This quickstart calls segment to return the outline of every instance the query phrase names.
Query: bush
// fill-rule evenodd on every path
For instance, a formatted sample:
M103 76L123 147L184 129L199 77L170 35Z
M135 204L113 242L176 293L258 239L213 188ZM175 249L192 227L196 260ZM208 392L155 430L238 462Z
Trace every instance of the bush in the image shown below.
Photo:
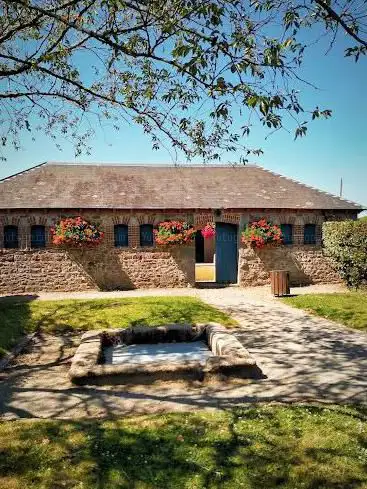
M332 259L339 274L349 287L357 288L367 285L367 220L357 220L355 221L331 222L325 223L323 227L323 241L326 254Z

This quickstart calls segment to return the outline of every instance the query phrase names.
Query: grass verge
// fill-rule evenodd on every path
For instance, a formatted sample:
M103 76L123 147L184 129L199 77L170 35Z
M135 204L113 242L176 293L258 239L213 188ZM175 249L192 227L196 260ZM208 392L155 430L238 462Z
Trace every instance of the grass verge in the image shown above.
M238 324L224 313L198 299L189 297L144 297L142 298L114 299L82 300L37 301L0 301L0 357L16 344L22 334L32 332L39 329L49 333L58 333L105 328L127 327L137 325L156 326L169 323L192 323L214 321L229 326Z
M276 406L267 406L242 408L232 412L161 414L113 420L64 421L60 420L18 421L0 423L0 486L9 489L77 489L239 489L277 488L290 489L365 489L367 485L366 458L366 409L356 407Z
M351 292L349 293L321 294L313 294L301 295L294 297L283 298L282 300L287 304L307 311L311 313L340 323L355 329L367 331L367 293L361 292Z

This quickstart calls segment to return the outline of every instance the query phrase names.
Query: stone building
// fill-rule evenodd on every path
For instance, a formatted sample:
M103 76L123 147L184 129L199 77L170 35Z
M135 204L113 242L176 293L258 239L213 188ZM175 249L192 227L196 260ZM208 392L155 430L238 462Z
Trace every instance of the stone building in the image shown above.
M150 287L182 287L195 285L195 273L199 275L206 266L213 281L238 284L242 286L261 285L269 282L269 269L289 269L292 284L335 282L339 280L323 253L321 242L322 223L329 220L355 219L362 207L253 165L243 166L145 166L44 163L33 168L0 181L0 294L45 291L70 291L100 288L105 290ZM103 243L92 249L69 249L57 247L51 243L50 228L61 218L79 216L97 223L105 233ZM165 248L154 245L153 227L162 221L172 219L185 220L199 227L211 222L216 222L216 236L211 240L202 240L198 237L195 244ZM263 217L281 226L284 236L284 244L275 248L255 250L240 243L240 234L247 223Z

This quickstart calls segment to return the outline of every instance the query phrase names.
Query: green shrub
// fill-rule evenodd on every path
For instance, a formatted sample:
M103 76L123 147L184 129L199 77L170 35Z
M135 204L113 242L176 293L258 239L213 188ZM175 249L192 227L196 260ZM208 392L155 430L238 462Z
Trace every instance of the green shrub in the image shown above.
M357 288L367 285L367 220L357 220L355 221L331 222L325 223L323 227L323 241L326 253L333 261L335 266L341 277L349 287L353 287Z

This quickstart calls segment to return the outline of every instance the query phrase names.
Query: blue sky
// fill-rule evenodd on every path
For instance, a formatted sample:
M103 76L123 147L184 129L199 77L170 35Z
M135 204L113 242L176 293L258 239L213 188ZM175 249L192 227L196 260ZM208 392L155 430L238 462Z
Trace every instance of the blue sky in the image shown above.
M262 128L255 129L250 140L251 147L261 147L264 151L264 155L251 161L274 171L321 189L335 194L339 192L340 178L343 178L344 188L343 197L367 205L367 59L363 58L356 64L352 58L344 58L341 45L325 56L326 45L318 44L309 51L300 75L318 86L317 91L307 85L303 87L302 99L305 105L333 109L332 119L315 121L309 128L308 137L293 141L293 136L285 132L278 132L265 141ZM23 150L18 151L8 150L5 154L7 162L0 162L0 178L4 177L35 165L46 160L63 161L142 163L170 163L170 155L166 150L152 151L149 137L143 134L140 128L122 125L119 132L106 129L98 130L92 142L92 154L75 160L72 146L65 143L61 153L56 148L53 142L38 133L35 142L26 134L22 141Z

